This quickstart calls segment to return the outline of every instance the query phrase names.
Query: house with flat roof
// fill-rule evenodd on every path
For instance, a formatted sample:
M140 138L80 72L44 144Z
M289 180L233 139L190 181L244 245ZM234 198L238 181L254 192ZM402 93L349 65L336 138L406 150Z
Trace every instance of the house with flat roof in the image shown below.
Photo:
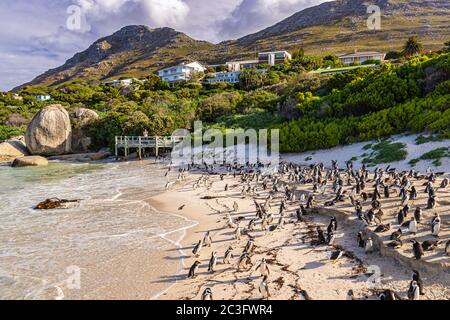
M267 64L271 66L273 66L277 64L281 64L286 62L290 60L292 60L292 56L289 52L285 51L273 51L269 52L264 52L258 53L258 60L259 64Z
M243 60L241 61L234 61L226 62L225 64L229 71L231 72L236 71L240 71L244 69L247 69L256 68L256 67L259 63L259 61L257 60Z
M175 84L180 82L184 82L190 80L195 73L205 72L206 68L198 62L193 62L191 63L182 63L178 65L163 69L158 71L158 75L162 80L174 85Z
M130 79L132 78L128 79L113 80L105 83L105 86L109 87L114 86L123 86L130 85L137 79Z
M35 96L37 101L40 102L48 101L51 100L51 96L49 95L37 95Z
M358 52L356 49L353 53L349 53L337 55L338 59L344 64L361 63L363 63L368 60L373 60L384 61L386 54L381 52L373 51Z
M206 78L205 77L205 82L209 84L222 82L223 83L229 83L233 84L241 82L240 81L240 76L241 72L239 71L230 71L228 72L220 72L212 73L208 74Z

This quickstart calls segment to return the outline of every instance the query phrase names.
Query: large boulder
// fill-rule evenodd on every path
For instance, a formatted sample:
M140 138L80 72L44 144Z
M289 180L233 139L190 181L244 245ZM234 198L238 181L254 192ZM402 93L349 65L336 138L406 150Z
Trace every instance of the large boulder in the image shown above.
M13 139L0 143L0 156L19 157L24 156L29 154L25 144L23 141L17 139Z
M34 117L27 128L25 136L26 145L31 154L47 156L66 154L71 152L71 141L72 135L70 118L68 113L61 104L44 106Z
M89 109L83 108L76 108L70 115L71 120L72 124L72 151L75 153L86 153L91 151L91 147L92 141L91 137L89 136L88 127L91 122L96 120L99 118L98 114L94 111Z
M35 166L39 166L48 165L48 161L46 158L39 156L27 156L23 157L19 157L14 160L12 164L12 167L18 167Z

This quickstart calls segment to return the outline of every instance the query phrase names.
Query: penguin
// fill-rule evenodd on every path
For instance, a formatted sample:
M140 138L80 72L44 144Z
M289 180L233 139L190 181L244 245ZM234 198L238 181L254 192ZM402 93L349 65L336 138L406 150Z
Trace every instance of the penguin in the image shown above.
M385 225L381 224L376 228L375 228L374 232L376 233L380 233L385 232L390 230L391 224L389 223Z
M398 239L395 239L387 244L388 247L395 249L401 248L403 245L403 243L401 239L397 238Z
M250 264L251 265L252 265L251 260L247 252L244 251L240 257L237 266L239 271L241 267L245 267Z
M419 272L415 270L413 270L412 281L416 281L417 284L419 288L419 291L420 295L424 295L423 281L422 280Z
M343 256L344 252L345 251L339 250L338 250L331 252L329 255L329 259L333 261L333 263L336 263L338 260L339 259Z
M309 295L306 290L299 290L298 292L300 300L307 301L312 300L312 299Z
M415 218L418 223L420 223L422 215L422 209L419 207L418 206L415 210L414 215Z
M253 252L254 248L254 240L250 239L247 243L245 249L243 250L250 254Z
M238 211L239 207L236 201L234 201L233 206L233 211L236 212Z
M390 238L391 240L395 240L400 239L403 234L401 229L399 228L398 230L392 233Z
M438 237L440 232L441 225L441 221L440 216L436 213L434 218L432 220L432 235Z
M365 247L365 243L363 238L363 234L360 230L360 232L358 232L357 238L357 242L359 247L363 248Z
M320 226L317 227L318 239L318 244L321 244L326 243L326 239L324 233L320 227Z
M270 293L269 293L267 281L268 277L266 276L264 276L261 281L259 285L259 291L262 297L262 299L267 299L270 297Z
M201 249L202 249L203 245L203 244L202 240L199 240L199 241L195 246L193 249L192 253L197 257L199 257Z
M213 252L210 259L208 267L208 271L212 273L216 272L215 271L214 269L216 265L217 261L217 253L215 252Z
M401 298L393 291L389 289L385 289L387 290L382 290L382 291L377 293L379 300L390 301L397 300L401 300Z
M399 210L398 215L397 213L397 217L398 225L400 225L401 226L404 222L405 217L404 214L403 210Z
M213 300L212 290L210 288L206 288L203 292L202 295L201 300Z
M427 209L433 209L435 207L436 201L434 196L430 196L428 199L427 204Z
M231 246L229 246L224 255L223 262L225 264L230 264L230 259L234 258L233 257L233 253L232 255L233 249L233 247Z
M409 232L415 235L417 232L417 223L414 217L412 217L409 224Z
M205 235L203 239L203 245L206 246L211 247L212 241L209 230Z
M196 276L195 274L198 269L199 265L201 264L201 262L197 260L197 262L196 260L192 266L191 266L188 274L188 278L195 278Z
M352 289L350 289L347 294L346 300L356 300L354 296L354 293Z
M330 233L337 230L337 220L335 216L332 217L327 229L327 233Z
M365 242L365 243L364 247L365 251L366 254L371 253L373 253L373 241L371 237L368 237Z
M445 189L449 184L449 180L448 178L444 178L441 183L440 188L441 188Z
M411 281L410 286L408 292L408 299L411 300L419 300L420 295L419 297L420 292L419 291L419 287L416 281Z
M441 243L441 241L425 240L427 241L422 242L422 247L423 251L432 251L436 249Z
M241 238L241 227L238 225L236 229L234 235L235 233L235 238L236 240L240 240Z
M270 271L267 263L265 258L262 258L262 259L260 263L255 270L260 272L261 276L268 276L270 275Z
M413 242L413 248L414 256L416 260L420 260L424 254L423 251L422 247L418 241L414 239L415 240L411 240L412 244Z

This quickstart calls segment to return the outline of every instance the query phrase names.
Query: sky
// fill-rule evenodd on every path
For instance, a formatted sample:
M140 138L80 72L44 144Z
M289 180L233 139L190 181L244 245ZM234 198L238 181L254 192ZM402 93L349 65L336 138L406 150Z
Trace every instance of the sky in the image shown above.
M127 25L140 24L152 27L170 27L183 32L196 39L209 41L215 43L225 40L235 39L248 34L253 33L278 22L305 8L324 2L324 0L0 0L0 91L5 91L31 80L48 69L58 67L77 52L85 50L97 39L111 34Z

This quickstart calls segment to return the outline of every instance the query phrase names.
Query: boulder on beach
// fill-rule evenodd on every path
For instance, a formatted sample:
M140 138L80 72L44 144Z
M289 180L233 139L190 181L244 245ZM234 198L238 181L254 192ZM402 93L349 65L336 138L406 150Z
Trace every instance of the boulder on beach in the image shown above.
M35 166L39 166L48 165L48 161L46 158L39 156L25 156L23 157L19 157L14 160L12 164L12 167L18 167Z
M76 108L70 115L72 126L72 151L75 153L85 153L91 151L92 140L89 134L88 130L89 124L98 119L99 118L98 114L94 111L89 109L83 108Z
M29 154L25 144L23 141L16 139L11 139L13 140L8 140L2 143L0 143L0 156L11 157L20 157L25 156Z
M25 136L26 145L31 154L47 156L66 154L71 152L71 141L72 135L70 118L68 113L61 104L44 106L34 117L27 128Z

